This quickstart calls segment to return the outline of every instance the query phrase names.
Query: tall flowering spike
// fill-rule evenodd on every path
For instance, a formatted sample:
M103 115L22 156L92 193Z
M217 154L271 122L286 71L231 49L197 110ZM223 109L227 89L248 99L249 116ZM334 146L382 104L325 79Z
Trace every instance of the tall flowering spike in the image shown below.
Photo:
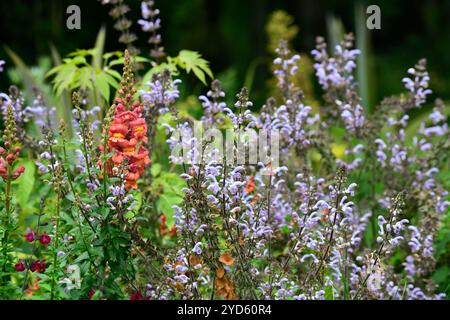
M319 83L325 92L325 99L330 103L336 106L336 109L331 110L331 114L335 116L340 115L346 129L350 132L360 136L366 123L362 101L356 89L358 87L353 74L356 67L356 60L358 55L360 55L360 50L353 49L354 37L352 33L346 34L343 41L335 47L332 55L328 55L327 50L327 45L323 37L316 37L316 48L311 52L316 62L314 66Z
M131 100L133 99L133 95L136 93L136 89L134 87L134 79L133 66L129 52L125 49L124 58L124 65L122 79L120 83L122 87L118 91L118 95L119 101L116 97L116 102L119 103L121 102L129 110L131 105Z
M128 51L125 51L125 59L123 76L121 82L121 87L118 91L118 97L115 98L114 114L108 128L108 144L107 142L108 153L113 152L113 156L106 163L108 173L113 174L112 168L116 168L118 172L122 175L125 181L125 188L128 190L133 188L137 189L137 181L143 172L146 165L150 164L149 154L147 149L144 146L147 141L147 128L145 120L142 115L143 108L139 101L133 101L133 97L135 93L132 63ZM99 164L103 165L100 159Z
M211 90L208 91L206 95L199 96L199 100L201 101L204 111L204 115L202 116L202 120L207 126L211 126L215 124L221 124L224 120L221 114L226 106L226 103L219 100L225 98L225 92L222 90L220 81L216 79L212 81L211 86Z
M140 53L140 50L133 44L138 38L136 34L131 31L131 29L133 22L127 18L127 14L131 10L124 0L99 0L103 6L108 4L112 5L112 9L110 10L109 14L113 19L115 21L114 28L115 29L120 32L118 42L126 45L127 50L129 50L132 55L136 55Z
M279 88L283 91L283 95L284 95L286 99L290 99L293 94L299 90L299 88L296 88L292 81L292 76L294 76L298 69L298 62L300 59L300 55L296 54L292 54L288 47L287 41L281 40L278 47L275 51L277 56L273 62L275 67L274 74L277 79Z
M14 112L10 104L9 106L8 104L6 112L6 124L3 136L4 148L0 146L0 176L5 182L17 179L25 170L25 166L19 166L14 172L12 169L20 153L21 149L18 145L17 147L18 142L16 125Z
M152 44L152 48L150 51L150 56L156 59L162 58L165 56L164 47L161 46L161 35L158 31L161 27L161 19L157 16L159 16L159 9L154 8L154 0L146 0L141 2L141 9L142 19L138 19L138 24L142 26L142 31L151 33L147 43Z
M427 59L420 59L414 68L410 68L407 73L412 76L403 78L402 81L406 89L408 90L413 103L413 107L421 107L426 101L426 96L432 93L431 89L428 88L430 79L429 75L426 68Z

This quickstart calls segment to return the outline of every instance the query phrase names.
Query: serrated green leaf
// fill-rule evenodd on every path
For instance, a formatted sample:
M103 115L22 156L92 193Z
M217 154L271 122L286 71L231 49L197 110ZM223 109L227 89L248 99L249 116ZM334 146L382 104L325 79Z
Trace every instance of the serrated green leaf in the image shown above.
M174 61L166 63L166 62L157 65L150 69L144 76L142 82L144 84L145 84L152 79L153 74L162 72L166 69L169 70L172 76L175 76L179 74L175 61Z
M58 73L54 80L53 81L55 85L55 91L57 96L61 95L62 91L69 88L78 69L75 65L71 64L66 64Z
M110 91L109 83L108 81L108 77L106 74L99 72L98 71L95 75L95 83L96 87L99 91L102 97L107 101L109 101Z
M158 176L162 169L162 168L161 164L157 163L154 163L151 168L151 173L153 177L154 177Z
M193 72L199 80L203 82L206 86L206 80L205 73L211 78L213 78L213 74L209 66L209 62L207 60L203 59L201 55L197 52L188 50L183 50L179 52L178 58L180 63L180 66L185 68L188 73Z
M92 81L92 69L87 67L79 69L77 77L78 77L76 84L76 86L81 88L84 89L88 88L91 89L93 88Z

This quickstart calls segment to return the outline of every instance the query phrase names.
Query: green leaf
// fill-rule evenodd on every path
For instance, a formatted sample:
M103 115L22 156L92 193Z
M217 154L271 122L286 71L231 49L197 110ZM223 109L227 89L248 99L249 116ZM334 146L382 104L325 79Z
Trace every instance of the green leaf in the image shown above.
M107 75L101 72L97 72L95 75L95 84L97 88L100 92L101 96L107 101L109 101L110 91L109 83L108 79L109 80Z
M142 197L142 193L138 191L134 191L132 192L134 204L132 210L128 212L124 215L125 218L130 219L136 216L138 213L142 205L143 198Z
M115 70L107 68L103 70L105 71L105 72L109 74L115 78L119 80L121 79L121 74Z
M20 57L12 50L6 46L4 48L6 52L14 63L20 76L21 82L22 82L28 97L31 97L33 94L33 88L35 87L39 88L40 92L44 94L44 98L48 101L52 100L45 94L46 90L40 85L37 82L34 78L31 69L29 69Z
M75 76L78 69L75 65L71 64L65 64L63 68L59 71L57 75L53 81L54 83L54 87L56 95L59 96L62 94L63 90L69 89L70 88Z
M95 48L93 49L78 49L73 52L72 52L68 54L69 58L71 56L75 57L76 56L84 57L87 56L94 56L95 54L98 50Z
M93 88L92 81L92 72L91 68L88 68L87 67L79 69L78 76L78 80L76 84L76 86L80 87L80 88L84 89L88 88L91 89Z
M188 50L183 50L179 52L178 58L180 62L180 66L185 68L188 73L193 72L197 77L200 80L206 85L206 80L205 73L211 78L213 78L213 74L209 66L209 62L207 60L203 59L201 55L197 52Z
M57 115L62 116L67 123L72 123L71 102L70 95L66 90L61 96L57 97L57 101L55 103L57 110ZM47 73L44 77L48 77L55 73L62 68L62 61L59 52L53 44L50 44L50 47L53 64L56 66ZM68 125L67 132L69 139L72 135L72 127Z
M15 168L19 167L21 165L25 166L25 171L20 176L17 180L13 181L13 185L14 185L16 189L14 193L17 201L21 208L26 208L28 204L29 199L35 182L35 176L36 168L35 164L32 160L28 159L19 159Z
M135 62L147 63L151 61L150 60L144 57L138 56L134 56L133 58L132 56L132 61ZM121 57L117 59L112 61L107 65L109 66L120 65L124 63L124 57Z
M333 289L333 287L331 286L325 286L324 290L325 292L324 296L326 300L334 300Z
M113 51L115 52L110 52L103 54L103 58L105 61L106 64L106 61L110 59L112 57L122 57L122 52L120 51Z
M432 276L433 280L437 283L442 283L447 280L450 276L450 268L447 266L443 266L439 268L438 268Z
M163 172L153 181L152 186L155 190L162 189L162 191L157 198L156 205L158 212L164 214L167 219L167 224L170 228L173 224L173 210L172 206L182 204L184 195L182 189L186 186L186 182L180 178L178 174L171 172Z
M75 57L68 62L76 65L87 65L87 62L85 57L77 56Z
M162 168L161 164L157 163L154 163L151 168L151 175L154 177L158 176L162 169Z
M152 79L153 74L162 72L166 69L170 71L171 75L174 76L178 75L179 73L177 69L177 60L172 59L174 58L170 58L169 57L168 62L164 62L157 65L150 69L144 76L142 82L144 84L145 84Z
M55 74L56 73L60 72L60 70L64 68L64 65L62 64L59 65L51 69L46 73L46 77L49 77Z
M161 194L156 203L157 210L161 213L165 215L167 219L167 224L170 228L173 224L174 223L173 218L173 213L174 211L172 207L175 205L179 205L183 202L183 198L176 195L165 194Z
M120 83L112 76L108 74L105 73L105 76L107 81L112 87L116 88L116 89L120 87Z

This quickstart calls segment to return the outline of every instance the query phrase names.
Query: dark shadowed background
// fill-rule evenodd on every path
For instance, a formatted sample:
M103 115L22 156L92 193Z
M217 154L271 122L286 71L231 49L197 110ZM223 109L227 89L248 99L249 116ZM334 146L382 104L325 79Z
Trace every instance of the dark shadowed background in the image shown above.
M333 27L329 21L341 21L345 31L355 31L356 1L294 0L156 0L156 7L161 9L163 43L169 55L176 55L181 48L199 51L210 63L215 75L226 74L232 77L237 87L242 85L252 62L259 57L267 56L267 38L264 27L271 12L282 9L293 15L300 31L293 44L300 53L309 53L313 47L315 35L329 35ZM377 4L381 8L382 29L367 32L370 51L371 104L375 103L384 96L399 93L402 89L401 79L409 67L413 66L418 59L424 57L428 59L432 87L435 95L450 99L450 1L440 0L423 1L419 0L380 1L362 2L364 8L369 4ZM75 0L1 0L0 39L0 58L10 62L3 48L5 44L15 51L29 65L37 65L39 57L50 55L49 43L53 43L63 56L77 48L92 48L99 28L104 24L107 28L106 51L122 50L124 46L117 42L118 32L114 30L112 19L107 15L110 8L94 0L79 1ZM252 92L258 102L262 102L266 80L270 76L267 67L260 66L256 70ZM128 15L134 22L132 29L139 37L138 46L145 49L147 35L142 33L136 22L140 17L140 0L127 0L132 10ZM65 11L69 4L78 4L81 9L81 30L68 30L65 25L67 15ZM0 78L1 91L5 91L9 81L4 73Z

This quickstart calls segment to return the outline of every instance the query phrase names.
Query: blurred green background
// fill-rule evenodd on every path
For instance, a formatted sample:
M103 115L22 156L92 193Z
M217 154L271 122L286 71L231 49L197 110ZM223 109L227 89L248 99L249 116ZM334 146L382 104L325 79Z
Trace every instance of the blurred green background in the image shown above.
M155 0L157 8L161 10L163 44L169 56L176 56L181 49L197 51L208 61L214 74L221 80L230 100L243 84L249 86L255 108L259 108L271 93L271 61L273 57L267 25L273 13L280 9L292 16L294 20L289 24L299 27L298 34L290 40L293 48L307 61L314 46L316 35L325 36L330 44L335 44L344 32L354 31L358 47L364 52L359 60L358 77L362 97L368 109L372 110L383 97L398 94L405 91L401 80L420 58L427 57L433 94L426 109L430 110L431 103L436 96L450 101L450 0L381 0L377 1L309 0ZM6 92L11 82L20 84L19 74L14 74L13 63L5 50L6 46L16 52L31 69L34 77L40 82L44 81L44 75L52 66L51 43L62 57L76 49L86 49L93 48L99 29L105 25L107 32L104 52L126 49L124 45L118 43L119 32L113 29L114 22L108 13L112 6L104 6L96 0L0 0L0 60L6 60L5 72L0 73L0 92ZM449 295L450 271L448 264L450 253L450 219L447 214L439 234L436 249L439 268L434 277L440 285L440 289ZM194 76L182 74L183 82L183 98L180 103L196 109L193 113L201 110L195 96L206 90ZM142 32L136 22L141 17L139 0L126 0L132 11L126 15L134 22L131 30L139 36L136 46L142 50L142 55L146 56L150 48L146 42L148 35ZM309 63L305 64L300 80L312 105L321 94ZM75 3L81 7L81 30L67 30L66 25L66 7ZM365 9L370 4L377 4L381 9L381 30L367 30ZM448 187L450 178L448 170L442 173Z
M344 30L357 32L359 44L365 52L364 70L363 95L367 105L372 106L385 96L402 92L401 80L409 67L413 66L418 59L424 57L428 59L434 94L448 100L450 96L450 8L450 1L440 0L423 1L419 0L350 1L334 0L172 0L168 1L156 0L156 7L161 9L163 43L169 55L176 55L180 49L188 49L200 52L211 64L212 71L226 81L226 88L234 92L252 77L252 97L260 106L267 95L267 80L270 76L269 59L265 26L271 13L278 9L284 10L294 17L294 23L301 29L292 44L297 51L304 54L313 49L316 35L322 35L332 39ZM62 56L78 48L91 48L101 25L107 26L107 38L105 51L122 50L124 46L117 42L118 34L108 13L110 6L103 6L99 1L91 0L80 1L72 0L0 0L0 10L2 17L0 21L0 58L12 65L4 49L5 44L17 53L29 66L44 63L41 58L50 55L49 43L53 43ZM140 15L140 0L126 0L132 10L128 15L134 22L132 29L139 37L137 45L147 54L146 34L142 33L136 22ZM365 9L368 4L378 4L381 9L382 29L370 31L364 28L366 16ZM81 30L68 30L65 25L67 15L65 11L69 4L78 4L81 9ZM5 91L10 81L5 73L0 75L0 91ZM188 90L196 94L202 87L190 88L188 83Z

